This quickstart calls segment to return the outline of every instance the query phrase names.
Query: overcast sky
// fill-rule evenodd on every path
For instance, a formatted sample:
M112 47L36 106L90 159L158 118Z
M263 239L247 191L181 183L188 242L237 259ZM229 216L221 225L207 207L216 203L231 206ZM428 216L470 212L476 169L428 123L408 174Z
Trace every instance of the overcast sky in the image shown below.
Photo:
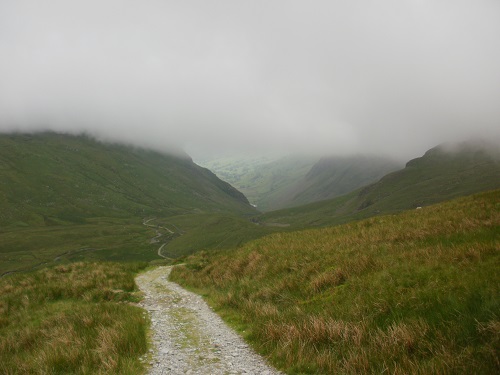
M61 131L86 131L103 138L162 148L174 144L193 153L252 148L257 152L273 149L296 151L308 150L325 153L382 152L407 158L417 156L437 143L477 136L500 138L500 0L175 0L0 0L0 131L49 129Z

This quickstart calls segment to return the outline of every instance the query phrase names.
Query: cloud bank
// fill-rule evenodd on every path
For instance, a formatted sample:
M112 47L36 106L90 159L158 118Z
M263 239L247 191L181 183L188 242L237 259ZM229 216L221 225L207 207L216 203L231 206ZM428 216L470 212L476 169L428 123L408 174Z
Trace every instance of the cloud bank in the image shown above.
M141 1L125 0L3 0L0 4L0 131L26 131L46 129L71 132L85 131L104 139L121 141L163 149L173 145L201 153L237 150L260 152L272 150L329 153L375 152L408 157L416 156L438 143L471 137L500 138L500 2L496 0L390 0L382 2L367 0L264 0L241 1L227 0L145 0Z

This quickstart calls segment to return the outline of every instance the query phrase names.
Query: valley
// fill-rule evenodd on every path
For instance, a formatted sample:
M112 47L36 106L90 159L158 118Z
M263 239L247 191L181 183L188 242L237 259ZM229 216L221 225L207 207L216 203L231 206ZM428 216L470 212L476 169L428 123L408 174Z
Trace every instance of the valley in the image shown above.
M52 133L42 133L37 135L25 134L0 135L0 268L0 275L71 261L87 260L136 261L159 261L157 243L150 243L150 239L156 236L156 230L162 230L161 240L168 244L161 252L165 258L176 258L203 247L235 246L246 237L263 235L269 232L266 228L258 228L245 218L257 213L242 194L207 170L197 166L185 155L170 155L124 145L102 143L85 136L74 136ZM144 226L143 222L152 218L155 226Z
M494 348L498 342L498 281L500 154L490 143L465 142L452 147L441 144L401 168L391 162L364 158L282 159L253 162L252 168L242 167L237 177L263 201L293 196L297 206L264 212L254 208L243 194L183 154L166 154L125 145L100 142L86 136L42 133L0 135L0 314L0 352L7 360L0 369L9 374L24 361L27 372L36 367L38 356L44 356L43 369L72 368L74 372L145 373L152 362L147 341L148 318L139 310L121 311L120 301L139 302L142 298L132 278L145 272L159 272L157 266L173 266L171 279L204 297L211 307L257 351L276 368L289 374L393 372L411 373L472 372L493 373L498 363ZM87 327L71 333L71 340L88 342L82 352L65 353L62 349L68 337L48 334L57 319L74 326L76 318L89 322ZM104 350L105 337L121 337L128 321L117 327L105 319L121 319L125 313L138 325L134 338L124 338L120 347ZM20 344L12 344L19 326L26 326ZM300 205L301 197L313 203ZM49 342L54 351L44 351ZM91 322L86 315L97 314ZM268 186L277 187L272 195ZM98 353L98 358L84 353Z
M350 192L368 184L375 182L386 174L401 168L401 163L389 158L362 155L318 157L306 155L279 156L256 158L248 157L220 158L200 160L200 164L210 169L222 179L228 182L244 193L259 210L265 212L296 206L337 197Z
M263 1L194 1L0 0L0 375L472 375L500 375L500 0L380 1Z

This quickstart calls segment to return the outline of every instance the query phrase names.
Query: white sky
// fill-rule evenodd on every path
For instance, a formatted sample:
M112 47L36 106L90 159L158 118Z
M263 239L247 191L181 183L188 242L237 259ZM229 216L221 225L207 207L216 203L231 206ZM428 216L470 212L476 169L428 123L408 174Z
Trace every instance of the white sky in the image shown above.
M500 138L500 0L494 0L182 0L0 0L0 131L48 129L73 132L86 131L99 137L162 149L174 145L201 154L232 150L262 152L272 150L329 153L379 152L407 158L417 156L438 143L474 137Z

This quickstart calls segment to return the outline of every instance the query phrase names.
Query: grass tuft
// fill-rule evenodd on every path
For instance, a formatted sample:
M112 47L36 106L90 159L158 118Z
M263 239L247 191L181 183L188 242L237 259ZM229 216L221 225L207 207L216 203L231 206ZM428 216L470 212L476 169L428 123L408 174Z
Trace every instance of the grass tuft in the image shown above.
M43 373L51 374L64 373L84 374L97 373L124 374L137 374L144 370L138 358L147 351L146 329L147 325L142 310L126 302L137 301L134 276L146 264L85 263L81 262L44 269L33 273L8 276L0 279L0 367L0 373L11 374L24 373L28 374Z

